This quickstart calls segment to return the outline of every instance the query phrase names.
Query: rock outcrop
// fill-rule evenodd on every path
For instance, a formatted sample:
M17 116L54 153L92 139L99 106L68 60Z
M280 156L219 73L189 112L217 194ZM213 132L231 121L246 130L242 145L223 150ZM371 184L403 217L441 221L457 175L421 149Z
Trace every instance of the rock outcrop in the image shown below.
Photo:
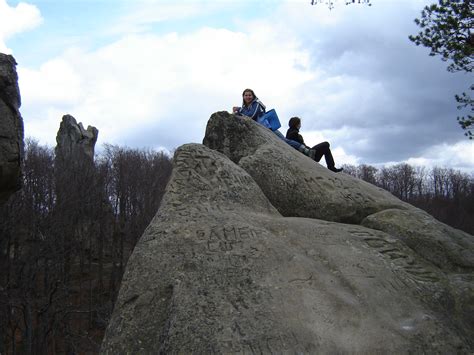
M174 160L174 169L159 211L141 238L129 260L115 308L102 345L102 352L108 354L145 353L468 353L473 351L473 272L472 267L473 237L442 224L423 212L364 182L342 174L334 174L280 141L269 131L254 123L220 111L209 120L203 145L189 144L176 149Z
M55 165L56 205L64 209L69 208L71 201L78 200L87 201L89 188L94 184L94 152L95 146L98 136L98 131L95 127L89 126L86 131L81 123L77 123L75 118L70 115L64 115L56 137L57 144L55 150ZM86 225L89 221L83 220L81 224Z
M56 137L57 145L55 150L57 159L84 161L92 162L94 157L94 150L98 135L98 129L89 125L86 130L81 123L77 123L75 118L70 115L64 115Z
M237 119L225 111L212 116L208 123L203 144L224 154L247 171L261 188L269 200L279 211L282 215L315 218L331 221L350 223L357 223L370 214L390 208L409 209L409 205L396 198L388 192L363 181L351 177L345 174L335 174L321 165L316 163L296 150L290 150L285 142L275 139L275 135L269 130L262 129L251 120L243 119Z
M316 218L331 221L359 224L389 233L400 239L428 261L453 271L461 272L474 270L474 241L472 236L441 223L425 212L401 201L388 192L365 182L345 174L335 174L295 150L289 150L285 143L275 139L274 134L249 120L237 119L225 111L210 116L203 143L207 146L223 153L249 173L263 191L267 197L283 216Z
M23 137L24 133L23 126L23 120L19 111L21 105L21 101L18 83L18 78L16 70L16 60L10 55L0 53L0 203L4 203L9 197L13 193L19 189L21 185L21 161L23 154Z

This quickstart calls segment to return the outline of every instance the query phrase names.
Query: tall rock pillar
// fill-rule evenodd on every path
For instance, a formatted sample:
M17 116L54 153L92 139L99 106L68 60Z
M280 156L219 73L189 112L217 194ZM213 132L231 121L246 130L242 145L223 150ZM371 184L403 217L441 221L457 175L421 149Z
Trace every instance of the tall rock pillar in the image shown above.
M10 196L13 193L19 189L21 185L21 161L23 154L23 139L24 133L23 124L23 120L19 111L21 105L21 101L18 83L18 78L16 70L16 60L10 55L0 53L0 204L5 202Z
M92 184L93 167L94 159L94 150L98 135L98 129L89 125L86 130L81 123L77 123L75 118L70 115L64 115L56 138L57 144L55 151L55 169L57 194L58 204L64 209L64 204L68 205L73 201L83 200L88 194ZM65 195L70 200L72 197L72 201L68 201L64 200Z
M57 143L56 150L56 159L59 160L72 161L93 162L94 152L95 145L98 137L98 129L89 125L86 130L81 123L77 123L74 117L70 115L64 115L56 138Z

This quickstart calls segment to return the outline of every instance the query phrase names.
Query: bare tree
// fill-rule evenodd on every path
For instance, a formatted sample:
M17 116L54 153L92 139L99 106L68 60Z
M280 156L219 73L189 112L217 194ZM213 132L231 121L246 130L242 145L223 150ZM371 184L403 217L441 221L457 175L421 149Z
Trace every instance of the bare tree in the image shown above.
M363 164L358 167L357 172L357 177L365 181L375 185L377 184L377 168L374 167L369 165L368 165Z
M171 171L171 160L166 154L159 152L133 150L110 146L106 152L96 163L77 160L60 161L50 148L39 146L37 142L29 140L26 145L24 167L24 188L13 196L8 203L1 208L0 233L0 320L0 354L89 353L96 353L112 310L125 262L136 242L158 207Z

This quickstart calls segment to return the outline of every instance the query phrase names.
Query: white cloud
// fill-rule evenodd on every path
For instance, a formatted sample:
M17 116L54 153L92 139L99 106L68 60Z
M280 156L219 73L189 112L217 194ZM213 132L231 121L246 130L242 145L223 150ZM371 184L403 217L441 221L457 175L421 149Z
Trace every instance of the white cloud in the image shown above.
M104 142L142 147L147 146L164 146L170 150L184 143L202 141L208 117L215 111L226 110L241 102L241 93L244 88L253 88L266 105L277 110L285 132L288 119L296 115L303 118L303 133L308 143L313 145L326 140L330 142L337 164L372 164L415 157L473 168L474 162L465 158L467 146L461 144L456 151L441 147L434 156L433 142L453 142L454 133L442 125L450 118L445 88L453 84L445 79L446 73L442 62L438 67L426 65L434 60L407 41L407 26L418 11L405 14L408 4L398 7L387 2L373 7L347 6L332 11L289 0L280 7L268 6L269 11L252 21L242 20L241 13L229 16L230 9L219 22L224 28L198 27L195 17L212 15L220 16L219 9L228 3L212 1L159 2L140 1L140 9L132 11L118 22L122 27L111 27L114 34L124 34L118 40L93 50L65 47L63 54L35 67L18 67L26 134L38 137L45 143L52 144L62 115L69 112L85 125L95 125L99 130L99 144ZM158 34L151 30L167 21L174 26L163 25ZM174 28L175 20L177 33L166 32L163 28ZM193 30L181 27L189 19ZM427 0L417 0L419 10Z
M36 104L64 106L70 105L79 102L81 95L81 82L80 73L66 59L60 58L56 58L45 63L37 70L20 67L18 70L22 96L28 100L28 104L32 105Z
M79 121L96 126L100 130L99 141L121 144L131 140L130 135L144 127L151 127L146 134L151 135L150 129L156 130L155 144L160 144L158 135L174 135L171 149L188 141L201 142L210 113L221 110L230 110L233 105L240 104L242 90L248 86L265 95L264 101L269 106L276 106L295 95L295 88L312 78L304 64L306 53L289 40L282 44L264 28L256 29L250 34L221 29L205 28L183 35L172 33L165 35L130 35L90 53L71 48L62 55L45 63L39 69L19 67L19 72L26 134L49 138L45 143L54 144L54 137L57 129L47 132L52 127L36 123L44 119L50 120L52 112L70 113ZM152 143L150 137L142 140L143 145ZM255 52L255 45L265 50ZM57 115L58 127L61 116Z
M331 150L336 164L336 167L339 167L344 164L351 165L359 165L360 163L360 159L354 155L348 154L345 151L342 147L338 147L336 148Z
M23 113L24 122L26 130L25 137L31 137L37 140L42 144L47 144L50 146L56 146L56 135L60 125L61 118L66 112L54 107L50 107L43 110L38 114L41 119L30 119ZM87 128L87 122L83 122Z
M6 46L6 40L14 35L34 28L41 24L43 20L41 16L40 12L36 6L20 2L16 7L12 7L7 4L5 0L0 0L0 52L10 54L13 52Z
M191 19L202 15L217 11L228 5L224 3L215 1L200 2L198 1L186 1L182 2L166 1L157 2L154 0L141 0L138 5L134 2L128 12L117 20L115 24L104 30L104 35L112 35L135 34L146 32L150 30L154 25L169 21L179 21Z
M442 144L432 147L426 151L419 157L414 157L407 160L407 163L414 166L439 167L451 167L467 173L474 173L473 166L474 168L474 141L466 139L453 145Z

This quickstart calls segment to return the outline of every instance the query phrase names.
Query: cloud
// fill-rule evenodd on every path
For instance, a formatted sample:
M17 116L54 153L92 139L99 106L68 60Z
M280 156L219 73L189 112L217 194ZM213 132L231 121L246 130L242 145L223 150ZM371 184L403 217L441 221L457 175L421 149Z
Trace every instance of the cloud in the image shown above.
M138 6L134 1L127 10L127 13L119 18L113 25L104 30L104 35L113 35L136 34L148 32L155 26L166 22L191 20L197 17L217 12L229 5L221 2L211 1L202 2L189 0L182 2L163 1L157 2L154 0L141 0Z
M293 42L280 43L263 28L247 33L211 28L203 28L194 32L183 34L171 33L163 35L144 34L127 36L95 51L88 52L77 48L66 50L64 54L45 63L38 69L20 67L19 72L21 90L24 104L22 109L27 135L49 136L47 144L54 144L55 131L45 132L53 127L36 123L46 119L49 123L58 111L71 114L79 121L96 126L100 130L99 142L144 146L165 145L170 150L184 143L202 141L206 123L211 113L221 110L230 110L232 106L240 103L242 88L251 87L264 93L267 105L277 105L281 97L291 98L296 87L313 77L306 70L304 63L306 56L304 49L298 49ZM264 53L254 50L256 45L266 49ZM291 85L280 85L286 81ZM60 115L56 118L59 126Z
M331 11L318 5L306 11L302 5L289 1L280 8L277 18L285 16L286 22L276 22L273 31L283 38L296 37L310 59L307 70L318 75L298 87L300 97L291 110L304 119L305 130L320 130L334 145L344 147L345 151L358 157L361 163L374 164L386 161L402 161L429 151L430 147L441 144L453 145L464 137L455 119L458 114L453 96L467 89L471 79L467 75L447 73L446 63L437 58L429 57L427 48L417 47L408 40L408 35L419 31L413 20L420 15L421 10L430 0L409 2L378 2L371 7L361 6L341 6Z
M65 48L62 54L44 62L36 68L19 66L19 72L26 131L52 145L62 114L70 113L86 125L95 125L99 130L99 145L104 142L137 147L164 147L171 150L184 143L202 141L207 120L214 111L227 110L241 101L240 94L245 87L253 88L266 105L277 110L285 132L287 120L294 115L302 117L305 140L312 145L325 140L330 141L337 163L381 164L385 162L418 161L423 158L473 168L473 161L465 158L466 143L461 141L464 137L455 119L457 114L453 95L465 89L468 78L446 72L444 61L428 56L428 51L409 42L407 36L417 30L412 21L420 12L426 0L409 3L380 2L373 6L343 6L330 12L325 8L292 1L283 2L278 6L268 6L266 13L252 18L239 17L242 13L220 19L220 26L199 26L196 18L207 19L209 15L221 16L222 4L212 1L201 3L190 1L179 3L174 7L171 2L157 3L140 1L141 9L131 11L119 21L124 27L110 27L120 36L113 41L94 49L75 47ZM156 24L168 23L177 25L175 31L161 29L155 32ZM193 27L179 26L192 21ZM439 148L458 146L455 150ZM226 17L234 10L226 9ZM444 158L449 153L456 158Z
M43 105L51 105L63 107L76 103L80 100L82 87L80 73L66 59L60 58L56 58L45 63L37 70L20 67L18 71L22 90L21 92L23 97L27 98L30 105L40 104Z
M41 16L40 12L36 6L20 2L16 7L12 7L7 4L6 0L0 0L0 52L11 54L12 50L7 47L6 42L8 39L16 34L33 29L41 24L43 20Z
M469 173L473 173L472 167L474 166L474 142L470 141L462 141L453 145L443 144L435 145L418 157L413 157L407 160L407 163L414 166L441 167L449 167Z

